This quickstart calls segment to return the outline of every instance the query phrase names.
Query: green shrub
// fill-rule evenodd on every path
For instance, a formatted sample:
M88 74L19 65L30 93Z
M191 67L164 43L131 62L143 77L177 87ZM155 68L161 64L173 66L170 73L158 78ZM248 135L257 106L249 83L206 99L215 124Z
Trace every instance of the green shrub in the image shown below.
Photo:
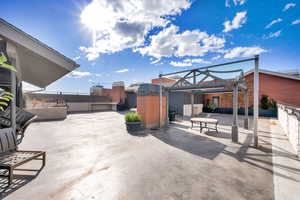
M268 109L269 105L269 99L267 95L262 95L260 102L260 105L262 109Z
M127 113L125 116L126 123L127 122L140 122L142 120L140 115L136 114L138 113L130 112L132 113Z
M277 107L277 103L273 98L269 103L269 108L274 109L278 108Z
M270 100L268 96L266 95L262 95L260 102L260 107L263 109L276 109L277 107L277 102L273 99Z
M214 111L219 107L215 104L211 104L210 106L209 104L209 108L213 111Z

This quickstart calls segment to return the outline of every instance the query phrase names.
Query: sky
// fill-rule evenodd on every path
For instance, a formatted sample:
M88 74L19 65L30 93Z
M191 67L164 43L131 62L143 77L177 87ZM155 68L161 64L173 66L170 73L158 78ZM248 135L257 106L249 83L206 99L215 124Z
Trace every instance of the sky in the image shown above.
M93 84L100 84L110 89L113 81L124 81L127 86L133 83L148 82L153 78L158 77L159 73L166 73L248 58L260 53L260 67L266 69L280 71L278 70L300 69L300 2L296 0L167 0L160 1L154 0L31 0L1 0L1 10L0 17L80 64L79 68L47 87L49 91L77 92L86 93ZM244 66L231 66L231 68L241 67L248 68L253 67L252 63ZM25 89L31 87L25 83Z

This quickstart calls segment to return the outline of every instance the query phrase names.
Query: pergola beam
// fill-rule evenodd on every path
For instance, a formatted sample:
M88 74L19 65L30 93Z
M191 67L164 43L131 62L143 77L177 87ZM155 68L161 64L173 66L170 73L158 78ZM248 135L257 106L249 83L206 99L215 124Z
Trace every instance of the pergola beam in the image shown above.
M256 59L254 58L248 58L250 59L246 59L237 61L229 62L221 64L212 65L204 67L197 68L189 70L186 70L175 72L163 74L160 75L165 76L166 76L178 74L188 72L195 70L207 69L215 67L223 66L228 65L236 64L249 61L253 61Z
M223 89L225 87L229 85L227 84L218 84L220 85L208 86L204 86L194 85L185 87L175 88L169 88L168 90L172 91L181 90L194 90L209 89L214 89L219 88Z

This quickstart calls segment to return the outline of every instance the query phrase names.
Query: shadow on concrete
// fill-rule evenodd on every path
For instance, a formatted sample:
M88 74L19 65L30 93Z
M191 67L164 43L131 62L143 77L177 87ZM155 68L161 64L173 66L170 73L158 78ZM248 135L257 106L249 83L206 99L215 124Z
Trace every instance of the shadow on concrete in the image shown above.
M204 132L204 134L212 137L221 138L229 139L231 138L231 134L225 132L217 131L219 132L213 131L202 131L203 134Z
M174 147L193 154L199 156L212 160L217 156L225 149L226 145L211 139L210 138L198 135L192 134L191 133L177 128L179 127L173 126L171 126L173 127L168 129L163 132L159 131L160 132L153 132L151 133L153 136L167 144L168 144Z
M221 153L225 154L234 158L240 162L244 162L254 167L264 170L269 173L273 174L273 173L284 178L297 182L300 182L300 180L294 179L283 174L279 172L273 172L273 165L277 166L282 169L296 174L300 174L300 170L289 166L281 165L272 162L272 156L280 156L289 157L297 160L297 158L284 150L285 149L279 149L283 151L272 151L272 145L269 141L259 138L260 147L256 148L252 146L252 140L253 142L252 134L246 133L246 138L243 143L238 143L241 145L238 149L238 151L232 152L225 149L227 147L224 144L201 135L196 135L186 131L183 129L190 129L190 126L185 125L180 123L173 123L170 128L163 132L152 132L151 135L170 145L174 147L193 154L199 156L212 160ZM232 134L224 132L219 132L219 134L214 131L201 132L206 135L218 138L230 139Z
M133 131L135 132L131 131L127 131L127 133L133 136L140 137L145 137L149 135L149 133L147 131L143 130L139 131Z
M17 190L24 186L36 178L39 174L42 171L43 167L39 169L16 169L13 171L19 171L35 173L36 174L31 175L17 174L14 173L14 178L11 185L9 187L8 184L8 179L4 177L1 177L0 180L0 199L2 199L6 197Z
M291 173L300 174L300 170L289 166L281 165L272 162L272 156L274 156L274 153L279 155L281 154L286 157L288 153L279 151L273 152L272 149L272 144L269 142L260 140L260 142L264 142L264 144L259 146L258 148L251 146L252 142L252 134L248 134L246 139L245 141L236 153L233 153L225 150L223 153L233 157L241 162L244 162L255 167L262 169L272 174L275 174L279 176L296 182L300 182L300 180L295 179L287 176L279 172L274 172L273 169L273 165L277 166L283 170L289 171ZM249 150L253 150L257 153L248 153Z

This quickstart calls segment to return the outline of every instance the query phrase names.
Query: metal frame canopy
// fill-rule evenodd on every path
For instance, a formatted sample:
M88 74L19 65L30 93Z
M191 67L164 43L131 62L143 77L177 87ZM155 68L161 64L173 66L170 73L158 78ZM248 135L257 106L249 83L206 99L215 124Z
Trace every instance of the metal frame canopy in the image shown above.
M194 91L203 92L216 92L228 86L233 86L233 113L232 136L232 142L238 142L238 127L237 123L238 119L238 91L241 90L245 92L244 98L245 108L245 113L244 126L248 129L249 122L248 111L248 89L245 83L244 75L244 71L242 69L232 70L223 71L215 70L213 68L236 64L252 61L254 61L255 66L254 69L254 86L253 90L254 94L254 133L254 146L258 147L258 133L257 135L258 127L258 119L259 85L259 57L257 54L255 57L236 61L219 64L203 67L187 70L180 71L176 72L163 74L159 74L160 84L160 119L162 118L162 80L161 78L173 75L184 75L170 87L166 88L167 92L167 113L168 115L169 100L169 92L184 91L191 91L191 95L192 115L193 117ZM219 74L240 73L236 78L230 81L219 77L212 74L213 73ZM213 84L201 84L209 78L217 81ZM197 78L202 76L201 80L197 82ZM161 120L160 120L160 124L162 124Z

